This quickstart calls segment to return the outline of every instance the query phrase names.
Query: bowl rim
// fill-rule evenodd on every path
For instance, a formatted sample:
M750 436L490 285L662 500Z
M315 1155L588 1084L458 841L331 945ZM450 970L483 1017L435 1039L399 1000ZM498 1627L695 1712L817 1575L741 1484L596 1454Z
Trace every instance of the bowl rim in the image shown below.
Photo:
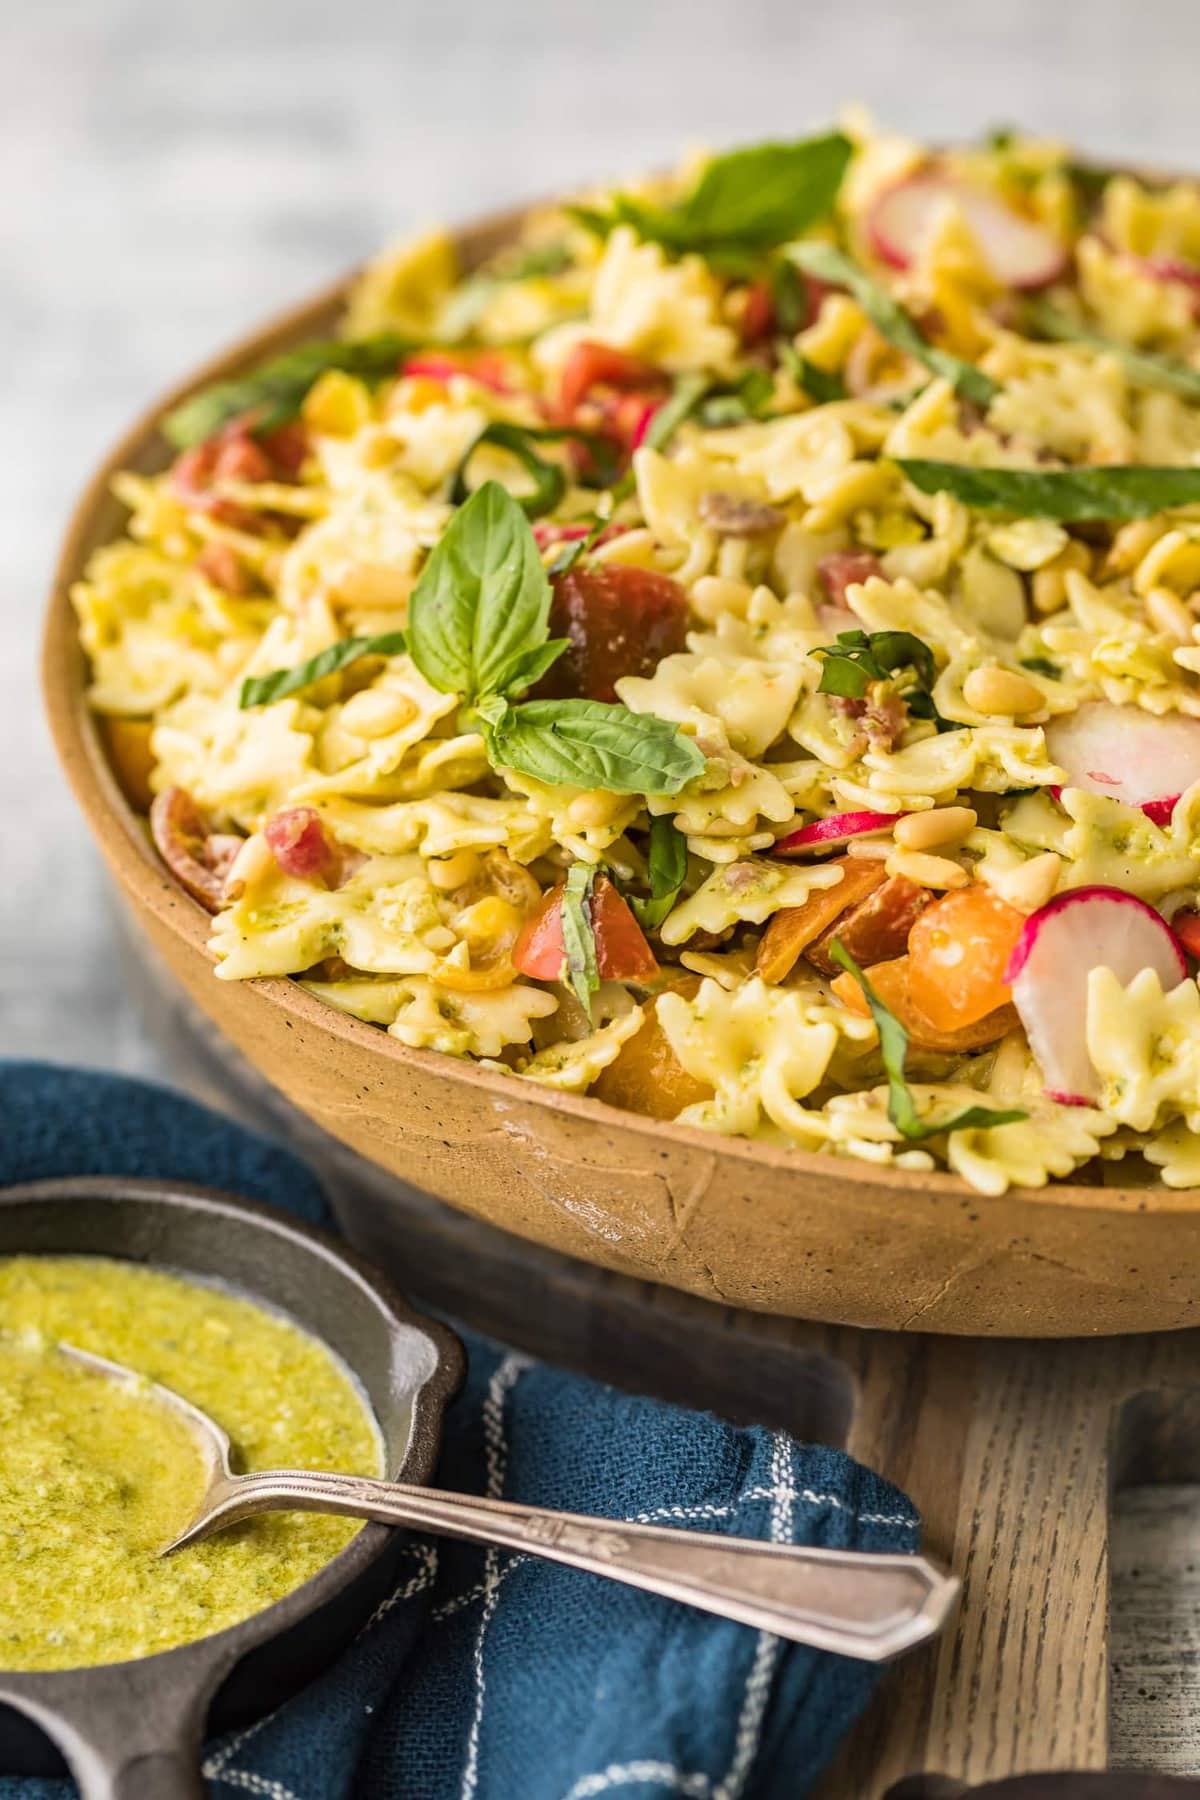
M131 466L166 466L169 451L158 427L163 415L199 389L243 372L265 358L330 328L359 272L357 268L262 323L214 355L141 410L91 475L72 510L58 555L43 630L40 679L48 721L58 757L85 818L125 891L150 911L159 925L208 961L209 914L170 878L154 856L142 823L117 786L86 698L87 670L69 594L88 560L96 517L109 503L113 475ZM991 1198L948 1171L919 1172L728 1136L611 1107L587 1096L569 1094L522 1082L519 1098L556 1116L612 1130L615 1125L646 1140L782 1173L839 1174L881 1194L985 1204ZM244 984L296 1023L372 1051L397 1070L415 1066L498 1099L514 1099L514 1077L444 1053L407 1047L373 1026L324 1004L289 977L250 978ZM1200 1188L1124 1187L1051 1180L1042 1188L1011 1186L1004 1197L1013 1204L1116 1213L1135 1211L1200 1213ZM467 270L516 232L536 206L524 205L467 222L450 233L462 264Z

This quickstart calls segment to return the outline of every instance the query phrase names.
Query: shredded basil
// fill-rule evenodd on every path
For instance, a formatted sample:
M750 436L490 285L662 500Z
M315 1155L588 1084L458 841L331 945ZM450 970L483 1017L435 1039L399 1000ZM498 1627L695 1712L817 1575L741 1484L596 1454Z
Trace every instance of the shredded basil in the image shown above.
M648 928L656 928L672 910L687 874L687 840L669 815L659 815L652 820L649 833L648 874L651 898L631 897L631 904L639 923Z
M606 517L596 514L593 519L589 529L583 537L565 544L548 567L548 574L553 578L569 572L595 545L598 539L612 522L611 515Z
M407 648L407 636L402 630L374 636L353 636L340 640L301 664L243 680L239 695L239 708L246 709L266 705L300 690L332 674L340 671L367 655L392 656L402 654Z
M920 686L928 694L936 677L932 651L923 641L906 631L890 630L868 633L860 629L839 633L835 645L817 648L813 653L824 659L819 692L852 698L862 698L872 680L883 680L898 669L911 666L916 672Z
M467 472L470 462L481 445L491 444L513 455L535 482L533 494L513 497L530 518L541 517L553 510L566 492L567 478L562 468L539 456L535 443L575 440L585 444L595 460L601 485L608 485L617 473L612 443L599 434L568 427L525 427L503 422L492 422L485 427L467 450L452 479L450 498L457 506L468 497Z
M597 870L585 864L575 863L569 872L564 885L560 913L564 950L563 978L574 993L590 1022L592 997L600 985L595 940L591 914L593 888Z
M785 339L780 339L777 348L780 362L795 384L817 404L822 405L844 400L848 397L848 391L839 375L820 368Z
M417 347L411 342L391 333L360 340L312 342L268 361L249 374L207 387L175 407L162 421L162 432L177 449L187 449L209 438L237 418L249 415L254 431L269 431L297 416L308 392L322 374L335 369L371 382L396 374L402 359Z
M1001 390L998 383L971 363L928 343L909 314L880 283L860 269L851 259L831 245L816 241L791 245L787 254L806 274L849 291L882 336L896 348L950 382L960 396L985 409Z
M1049 519L1066 523L1091 519L1120 521L1148 517L1162 511L1200 503L1200 469L1187 467L1117 466L1039 470L1009 470L918 459L900 459L897 465L908 480L924 493L947 492L971 507L1023 517Z
M480 700L476 708L490 761L497 767L510 767L550 785L569 785L622 793L673 794L702 771L706 761L696 744L673 725L650 714L634 714L621 705L584 700L543 700L514 705L494 694Z
M1145 386L1175 393L1194 401L1200 399L1200 370L1180 358L1129 346L1078 323L1043 297L1037 296L1026 302L1025 317L1030 327L1046 338L1064 342L1074 342L1113 357L1135 381Z
M659 207L627 195L614 195L609 210L576 206L568 210L578 223L603 236L619 224L628 223L645 239L656 242L675 255L699 253L729 273L747 273L764 254L799 235L831 211L853 149L848 138L837 132L791 143L771 143L737 150L711 159L690 195L671 206Z
M927 1124L920 1119L912 1092L905 1075L909 1038L907 1030L879 998L864 972L845 949L839 938L834 938L830 950L831 959L856 980L865 998L879 1035L880 1050L889 1090L888 1117L907 1141L914 1142L957 1130L992 1127L1025 1119L1028 1113L1018 1109L996 1110L980 1106L972 1106L935 1125Z

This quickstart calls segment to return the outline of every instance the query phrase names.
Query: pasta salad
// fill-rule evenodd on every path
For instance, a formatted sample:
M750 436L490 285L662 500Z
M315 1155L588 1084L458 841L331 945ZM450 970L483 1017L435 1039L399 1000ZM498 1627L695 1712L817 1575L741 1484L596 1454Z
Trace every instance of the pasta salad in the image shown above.
M306 344L189 399L162 421L174 458L160 476L120 475L128 533L97 552L73 596L110 756L167 867L212 917L218 978L283 977L408 1045L476 1059L520 1079L712 1131L913 1170L949 1167L985 1193L1141 1156L1168 1185L1200 1183L1200 191L1082 165L1061 145L1002 133L965 150L938 153L854 119L841 131L692 159L677 172L532 211L518 239L466 271L448 234L430 231L377 259L354 285L339 338Z

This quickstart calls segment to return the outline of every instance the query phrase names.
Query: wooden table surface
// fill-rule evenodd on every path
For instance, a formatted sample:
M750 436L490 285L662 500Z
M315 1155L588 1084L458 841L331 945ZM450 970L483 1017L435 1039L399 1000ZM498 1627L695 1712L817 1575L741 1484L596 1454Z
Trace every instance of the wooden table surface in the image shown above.
M786 0L611 0L603 9L536 0L502 9L481 0L345 0L336 8L304 0L215 0L191 9L143 0L43 0L0 8L0 66L7 76L0 118L0 338L6 349L0 381L0 809L8 823L0 904L0 1051L155 1073L158 1059L122 986L99 871L53 763L37 708L34 659L43 585L71 496L104 446L148 396L230 336L419 221L462 216L584 176L665 160L684 139L720 141L790 134L824 122L838 97L861 98L896 125L937 139L1012 120L1073 138L1097 154L1200 166L1195 90L1200 14L1194 0L914 1L850 0L822 9ZM1125 1494L1113 1546L1116 1621L1112 1705L1116 1758L1179 1771L1200 1769L1200 1728L1195 1721L1200 1585L1195 1491L1150 1489Z

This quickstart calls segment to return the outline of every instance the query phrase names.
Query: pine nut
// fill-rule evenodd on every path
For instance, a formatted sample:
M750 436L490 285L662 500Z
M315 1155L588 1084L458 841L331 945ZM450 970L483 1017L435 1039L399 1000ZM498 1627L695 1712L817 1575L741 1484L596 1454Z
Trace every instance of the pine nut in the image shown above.
M342 706L340 721L344 729L353 735L369 740L387 736L410 722L417 713L412 701L404 694L384 688L373 689L367 688L353 694Z
M1147 618L1156 630L1183 643L1192 643L1195 618L1185 603L1175 593L1164 587L1154 587L1146 594L1144 604Z
M946 857L902 850L893 853L886 862L886 873L890 876L902 876L919 886L935 889L951 889L966 886L970 877L962 866Z
M224 890L224 898L227 903L232 903L241 898L247 888L259 882L278 867L265 837L260 831L247 838L237 853L227 873Z
M1056 891L1062 868L1062 859L1053 851L1035 856L1016 869L994 878L991 884L1000 897L1016 909L1028 914L1036 911L1048 902Z
M917 852L929 850L939 846L960 842L974 828L978 817L973 809L963 806L950 806L910 814L898 819L893 832L894 840L902 849Z
M963 695L968 705L978 712L991 716L1012 716L1041 710L1045 704L1044 697L1036 685L1025 677L994 665L970 671L963 684Z
M847 847L846 853L849 857L860 860L885 860L893 853L892 847L886 839L861 839L850 843Z
M478 866L478 853L472 849L464 848L443 859L431 859L427 864L427 875L432 886L440 891L450 892L467 884L475 876Z
M1091 560L1087 547L1074 539L1059 555L1036 571L1031 580L1031 597L1034 610L1042 615L1062 610L1066 599L1065 575L1072 570L1088 573L1091 567Z
M1136 567L1163 532L1163 525L1154 519L1131 521L1122 526L1115 534L1105 562L1105 573L1117 575L1128 573Z

